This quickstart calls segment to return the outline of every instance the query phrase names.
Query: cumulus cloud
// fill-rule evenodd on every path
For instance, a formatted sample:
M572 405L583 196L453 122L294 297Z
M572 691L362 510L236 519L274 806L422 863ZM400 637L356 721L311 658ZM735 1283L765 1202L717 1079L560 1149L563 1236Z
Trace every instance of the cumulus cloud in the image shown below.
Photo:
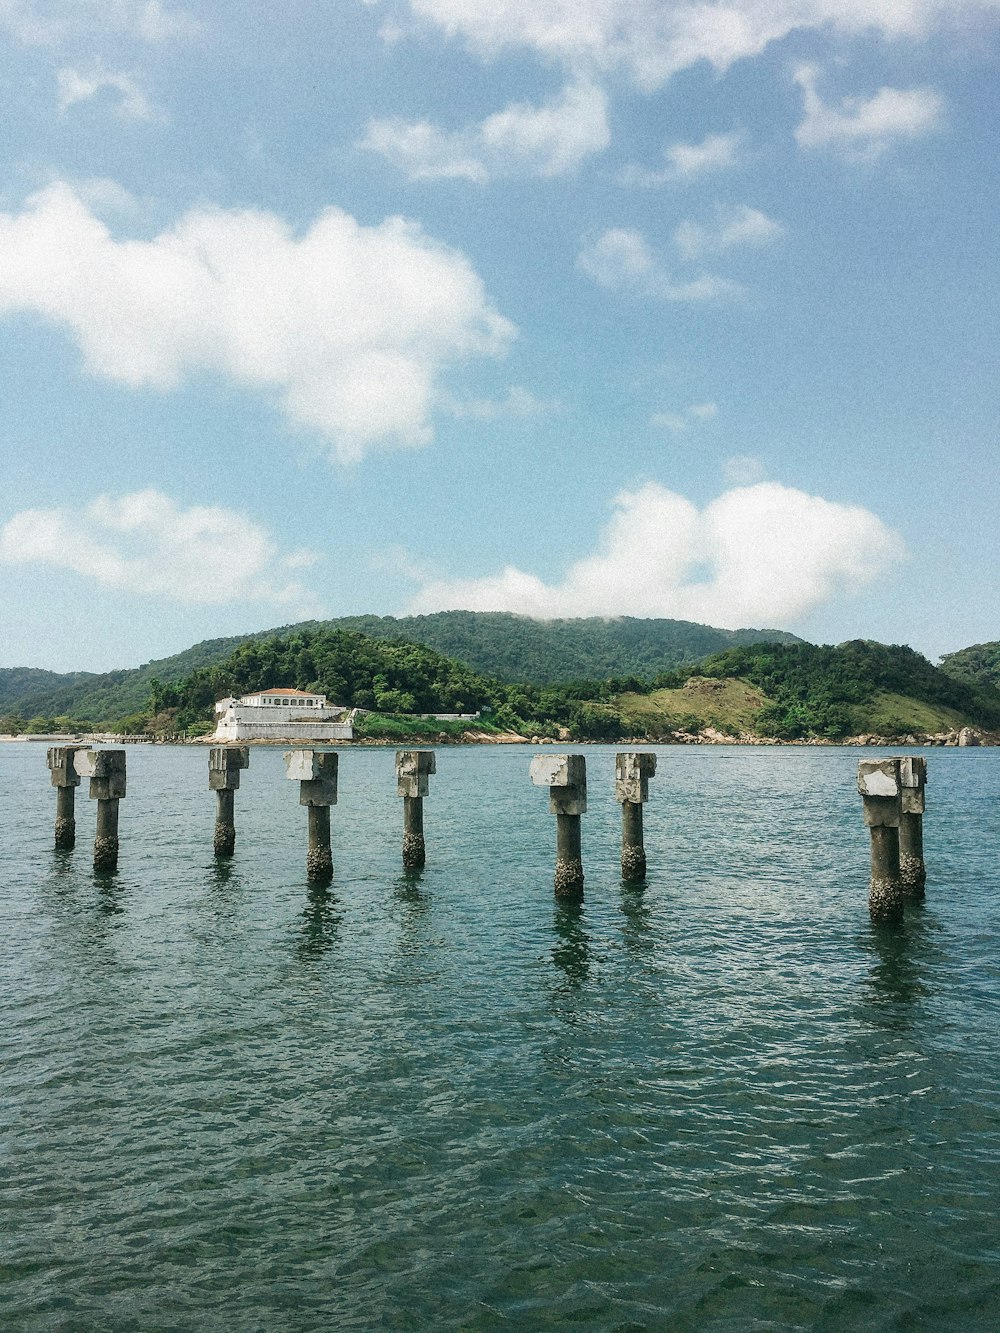
M886 0L874 6L869 0L722 0L711 4L698 0L545 0L409 0L411 11L487 58L509 49L528 49L542 58L591 75L622 70L640 89L655 90L673 75L704 60L721 72L743 59L753 57L796 30L832 30L848 35L871 33L889 39L920 38L939 26L998 9L1000 0Z
M749 625L786 626L838 594L856 592L903 557L903 541L874 514L864 508L831 502L772 482L730 489L701 510L685 498L651 482L639 489L618 494L612 518L601 533L596 552L571 566L562 580L552 584L510 565L497 575L480 579L426 582L409 608L417 614L447 609L506 610L540 618L629 615L688 619L733 628Z
M857 152L869 157L879 156L897 138L917 138L935 129L940 122L944 107L943 99L932 89L902 90L883 86L870 99L846 98L836 107L824 104L817 90L818 72L814 66L804 65L797 69L794 76L803 93L804 118L795 131L797 143L806 148L832 147Z
M445 131L426 122L409 122L396 118L370 121L361 147L385 157L414 180L459 178L483 182L495 177L522 174L550 177L564 175L576 169L584 158L606 148L610 140L606 94L592 84L569 84L556 99L537 107L517 102L476 125L457 131Z
M64 112L73 105L87 101L103 93L110 93L113 97L118 114L125 119L150 120L156 118L156 112L137 82L127 74L104 72L98 72L92 75L84 75L73 69L65 68L57 71L57 80L60 110Z
M698 223L689 219L681 222L675 232L675 244L683 258L693 260L708 255L722 254L739 247L760 247L773 242L783 235L783 227L760 210L745 206L717 207L712 223Z
M742 135L735 133L710 135L698 143L675 142L664 147L665 166L653 170L633 165L626 167L619 176L623 184L652 188L674 182L689 181L715 171L728 169L737 165Z
M251 600L289 608L302 618L322 613L312 593L288 572L312 565L317 557L309 551L293 551L282 558L267 531L242 513L216 506L182 507L160 491L150 489L119 496L101 495L83 510L63 508L25 510L16 514L0 529L0 564L45 566L69 570L111 589L150 595L188 604L221 604Z
M667 429L676 433L686 430L693 422L711 420L717 415L718 409L713 401L690 405L678 412L656 412L650 419L650 425L656 428Z
M502 355L514 335L514 326L490 306L479 278L465 256L432 240L415 224L396 217L366 228L340 209L329 208L300 236L274 214L250 210L194 209L153 240L117 240L70 186L57 182L31 198L21 214L0 215L0 317L29 312L68 329L77 340L89 372L137 388L173 389L197 371L210 371L272 394L290 421L326 436L340 461L355 461L375 447L424 445L432 436L430 417L443 371L465 358Z
M610 290L621 290L671 302L697 302L735 295L740 291L738 285L720 277L704 274L687 281L674 279L658 256L652 251L641 233L633 229L608 229L594 240L585 244L578 256L578 267L599 285Z

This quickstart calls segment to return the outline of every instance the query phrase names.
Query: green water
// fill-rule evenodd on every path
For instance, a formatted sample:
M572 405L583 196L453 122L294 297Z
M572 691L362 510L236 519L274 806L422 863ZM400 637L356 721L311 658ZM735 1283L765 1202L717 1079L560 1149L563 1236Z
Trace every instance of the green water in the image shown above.
M867 842L854 783L858 752L832 749L663 748L645 819L650 874L645 889L624 888L618 876L619 811L613 800L613 748L587 747L591 807L584 819L585 901L560 907L552 897L555 821L527 776L530 747L442 749L424 812L429 862L421 876L403 876L392 751L345 749L332 822L336 878L329 893L305 884L305 813L275 751L255 750L236 802L237 854L229 867L212 864L213 805L204 750L130 748L119 874L97 878L89 865L95 811L80 789L76 852L51 851L54 800L41 745L0 745L0 1325L5 1329L996 1329L1000 1323L1000 950L1000 751L929 751L927 900L897 928L874 929L866 916Z

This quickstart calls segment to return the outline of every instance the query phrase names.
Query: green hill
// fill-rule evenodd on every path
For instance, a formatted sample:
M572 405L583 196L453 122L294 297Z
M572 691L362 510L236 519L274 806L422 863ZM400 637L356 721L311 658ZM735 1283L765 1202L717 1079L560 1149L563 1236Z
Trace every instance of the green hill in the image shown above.
M612 706L650 731L662 717L665 731L681 725L690 730L706 724L728 732L748 731L790 739L814 736L832 739L859 734L899 735L945 731L968 725L989 729L1000 727L1000 697L945 674L909 647L856 640L835 647L804 644L743 646L706 659L695 668L658 680L653 694L622 693Z
M647 677L695 662L732 645L762 641L798 642L795 637L780 631L743 630L729 631L683 621L624 618L538 621L505 613L453 612L403 618L363 616L320 622L312 621L246 635L204 641L174 656L149 662L139 668L101 673L53 673L24 668L0 669L0 713L24 718L70 716L98 724L112 722L146 708L153 682L178 683L198 668L222 663L242 644L319 630L354 631L381 639L420 643L496 679L544 684L559 681L626 676Z
M1000 693L937 668L911 648L856 640L835 647L762 640L731 646L670 670L636 671L634 663L694 651L705 636L731 635L682 622L604 621L532 622L510 616L450 613L404 621L357 617L367 630L390 628L394 633L378 638L338 621L306 624L280 633L210 641L135 671L64 677L28 670L0 672L0 711L37 718L34 730L71 725L70 719L158 732L207 727L215 699L272 685L317 690L341 703L382 714L482 712L494 726L520 733L609 740L638 734L652 737L713 726L726 733L745 732L790 739L814 737L834 739L857 734L900 735L949 731L968 725L990 730L1000 728ZM518 683L468 664L470 655L509 664L529 659L536 648L540 655L535 674ZM401 636L416 623L465 644L465 660ZM588 663L611 664L614 634L624 641L618 660L628 665L597 678L572 680ZM563 649L565 677L559 683L547 679Z
M364 616L343 618L328 623L335 628L353 630L382 639L403 639L423 644L502 681L544 684L622 676L648 677L695 663L708 655L734 646L763 642L797 643L802 641L785 631L748 629L726 630L687 621L625 617L538 620L503 612L451 611L403 618Z
M1000 691L1000 642L980 643L941 657L941 670L953 678L987 691Z

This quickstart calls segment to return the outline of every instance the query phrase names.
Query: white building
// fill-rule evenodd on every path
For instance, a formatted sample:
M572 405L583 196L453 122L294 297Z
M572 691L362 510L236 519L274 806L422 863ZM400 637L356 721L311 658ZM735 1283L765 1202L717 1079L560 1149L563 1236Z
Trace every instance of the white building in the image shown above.
M239 698L225 698L215 704L217 724L213 739L223 742L261 739L286 740L341 740L353 738L353 728L347 709L328 703L326 696L288 688L272 688Z

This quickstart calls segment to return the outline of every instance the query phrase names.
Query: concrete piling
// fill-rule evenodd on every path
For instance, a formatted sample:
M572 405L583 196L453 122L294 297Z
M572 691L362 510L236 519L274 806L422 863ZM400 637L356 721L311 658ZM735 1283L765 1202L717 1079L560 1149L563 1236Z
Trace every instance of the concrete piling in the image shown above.
M648 780L656 772L656 756L648 752L621 752L616 755L615 797L622 807L622 837L621 870L622 880L637 881L645 878L647 867L643 835L643 805L648 799Z
M74 765L78 774L89 779L89 797L98 801L96 834L94 848L94 870L111 873L117 869L119 850L119 800L126 796L126 751L122 749L99 750L78 750L74 756Z
M529 769L532 784L549 789L549 810L557 816L557 853L555 875L555 893L559 896L573 897L582 895L584 880L582 861L580 816L587 810L586 787L586 759L580 754L534 756Z
M216 791L217 807L213 844L216 857L228 857L234 854L236 834L234 819L234 793L240 786L240 771L249 766L249 747L245 746L210 747L209 756L209 789Z
M57 849L70 850L75 846L75 790L82 780L74 764L74 756L78 750L90 747L61 746L49 748L47 752L47 764L51 774L51 784L56 788L57 796L54 844Z
M858 769L858 789L863 798L864 822L869 829L871 840L871 874L869 896L869 909L872 920L878 922L898 920L902 916L904 901L900 869L900 827L902 812L901 762L899 758L861 760Z
M333 872L330 833L330 816L329 807L337 803L339 754L332 751L296 750L285 753L286 779L300 781L300 804L308 807L308 833L307 878L313 882L329 882Z
M900 857L900 871L904 892L916 899L923 898L925 889L926 873L923 851L922 822L925 806L925 790L927 779L927 760L921 756L906 756L901 759L902 807L899 835Z
M408 869L418 869L424 866L426 858L423 824L423 799L429 792L429 775L436 773L436 757L432 751L396 751L397 794L404 800L404 825L402 855L404 867Z

